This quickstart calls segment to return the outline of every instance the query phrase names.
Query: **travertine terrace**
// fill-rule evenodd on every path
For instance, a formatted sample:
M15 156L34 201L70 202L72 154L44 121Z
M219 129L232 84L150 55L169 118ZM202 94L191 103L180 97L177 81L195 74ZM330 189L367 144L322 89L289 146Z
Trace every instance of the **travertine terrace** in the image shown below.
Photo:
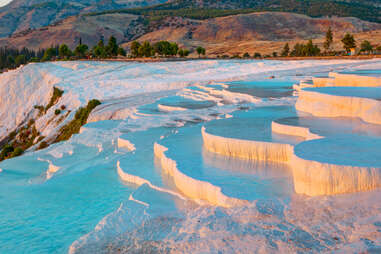
M270 127L273 133L302 137L305 141L295 145L279 143L237 139L229 137L216 136L209 133L203 127L202 132L205 147L210 151L227 156L244 158L251 160L288 162L293 173L295 192L312 196L337 194L367 191L381 187L381 159L378 154L381 144L379 138L361 138L349 135L341 137L342 133L339 127L342 123L339 117L355 118L371 124L381 124L381 72L373 71L361 71L350 73L337 73L331 72L328 77L314 77L311 81L305 80L293 87L298 91L298 98L295 106L298 112L308 113L316 117L317 122L319 117L332 118L331 122L336 122L338 130L330 132L327 137L311 132L313 125L303 124L297 117L293 124L281 119L273 121ZM354 120L350 128L359 128L360 124Z
M379 153L381 147L380 86L376 86L380 76L381 60L335 60L272 61L264 60L207 60L151 63L129 62L63 61L29 64L0 75L0 139L7 143L7 137L22 140L30 134L25 126L32 125L36 136L29 141L32 146L21 156L0 161L0 253L128 253L132 250L136 253L322 253L340 250L346 253L372 252L381 246L381 159ZM75 120L80 107L84 107L93 99L100 100L78 132L66 141L53 143L62 127ZM57 88L64 92L50 108L46 108ZM351 81L342 81L347 76Z

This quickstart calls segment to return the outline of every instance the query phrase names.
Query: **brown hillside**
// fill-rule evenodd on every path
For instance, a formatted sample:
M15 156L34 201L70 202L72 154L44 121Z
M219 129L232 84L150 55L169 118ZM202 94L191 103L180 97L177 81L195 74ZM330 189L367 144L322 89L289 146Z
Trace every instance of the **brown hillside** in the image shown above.
M101 36L107 38L112 35L127 48L131 40L147 41L155 42L161 40L177 41L181 46L192 48L200 45L205 46L209 55L236 54L259 52L263 54L268 54L281 49L286 41L293 43L310 39L322 44L325 31L331 26L335 36L335 49L341 49L340 39L346 31L354 34L359 41L366 39L375 44L381 43L381 24L362 21L356 18L313 18L303 15L289 13L271 12L258 13L244 14L217 18L206 20L194 20L176 17L172 17L147 24L147 20L141 16L123 13L106 14L93 16L77 16L68 18L55 25L33 30L28 30L15 34L9 38L0 39L0 46L27 47L36 49L50 47L48 46L65 43L72 48L79 43L79 37L85 43L91 46L95 45Z
M335 36L335 48L341 49L341 45L340 40L346 32L354 33L358 39L366 39L376 44L381 42L381 24L362 21L356 18L312 18L302 15L289 13L264 12L260 13L245 14L212 19L204 21L193 21L190 25L188 20L177 18L169 18L166 22L167 25L163 25L156 30L146 34L139 38L140 42L146 40L153 42L161 40L170 40L178 42L186 47L193 47L199 45L203 45L211 55L226 54L232 55L247 52L251 53L260 52L268 54L274 51L279 51L286 41L297 42L310 39L323 43L323 38L329 26L331 27Z
M103 35L106 39L112 35L116 37L118 41L124 41L132 39L143 34L144 32L144 27L140 17L135 15L127 14L106 14L99 16L78 16L70 17L55 25L45 27L34 30L27 30L18 33L9 38L4 38L0 39L0 46L11 46L20 48L25 47L34 49L45 48L58 44L65 43L72 48L76 46L81 38L83 43L94 45Z

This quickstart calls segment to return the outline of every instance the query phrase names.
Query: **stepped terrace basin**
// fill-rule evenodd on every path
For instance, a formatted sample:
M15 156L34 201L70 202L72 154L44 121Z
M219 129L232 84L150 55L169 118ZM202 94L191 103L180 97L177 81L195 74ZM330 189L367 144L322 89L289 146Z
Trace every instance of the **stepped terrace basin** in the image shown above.
M198 60L200 61L139 63L131 62L61 62L30 64L0 75L0 143L2 147L26 140L29 146L22 156L0 161L0 253L285 253L377 253L381 251L381 163L379 154L381 150L380 93L377 84L381 67L381 60L264 61L260 60ZM81 120L79 131L65 141L57 142L57 136ZM80 118L88 104L94 98L101 103L89 112L87 119ZM57 89L63 92L60 97L51 99Z

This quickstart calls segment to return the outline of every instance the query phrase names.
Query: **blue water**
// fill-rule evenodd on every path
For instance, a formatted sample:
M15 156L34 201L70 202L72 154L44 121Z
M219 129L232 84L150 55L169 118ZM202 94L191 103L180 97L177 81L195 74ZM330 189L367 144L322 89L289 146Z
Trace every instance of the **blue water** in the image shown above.
M264 104L243 102L234 105L221 103L217 106L218 98L205 101L188 98L181 93L165 96L152 103L137 108L136 118L102 121L87 124L83 132L67 142L56 144L46 149L0 163L0 253L67 253L73 242L78 253L165 253L176 250L191 253L194 245L199 244L207 253L222 247L229 253L239 246L246 247L239 240L247 236L249 245L255 244L255 239L265 239L268 248L276 252L284 245L292 245L295 251L319 252L335 246L333 230L323 223L317 225L326 230L321 235L308 232L308 223L298 225L295 220L304 219L297 216L286 219L288 206L295 198L300 203L306 198L295 195L291 170L286 164L253 162L213 154L203 148L201 128L206 127L209 133L232 138L293 144L305 141L297 137L271 133L271 122L276 120L282 123L311 127L313 132L327 136L346 135L347 140L340 143L344 146L375 142L370 156L376 157L381 145L375 138L381 135L380 127L346 119L302 118L293 105L291 88L297 78L293 77L269 80L259 79L229 82L223 84L210 84L208 88L246 94L263 100ZM221 188L224 195L252 202L249 207L228 209L205 206L200 207L196 202L153 188L146 184L138 185L121 181L116 169L117 161L126 173L144 178L155 186L181 194L164 173L153 152L155 142L168 147L167 156L177 162L180 171L192 178L208 182ZM330 138L316 143L305 142L297 146L297 151L324 149L323 155L329 158ZM117 147L116 141L118 137L127 140L137 149L133 151ZM158 104L186 108L184 112L160 112ZM50 178L45 177L50 163L61 168ZM302 215L319 214L320 202L315 210L313 205ZM198 86L187 88L196 92L207 92ZM352 146L358 153L362 153L361 146Z

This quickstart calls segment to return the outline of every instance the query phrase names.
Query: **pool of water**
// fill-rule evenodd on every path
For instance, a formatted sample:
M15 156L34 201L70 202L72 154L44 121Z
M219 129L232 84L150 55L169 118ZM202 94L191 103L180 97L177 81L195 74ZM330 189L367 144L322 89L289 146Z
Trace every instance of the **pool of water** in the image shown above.
M200 129L205 126L209 134L237 139L295 145L296 152L313 160L361 165L379 165L380 127L352 119L315 118L296 111L292 85L312 74L326 75L335 68L342 69L347 63L329 63L316 67L320 62L293 62L295 69L289 63L256 61L254 66L247 66L251 61L223 62L224 69L213 68L215 61L195 61L192 68L211 65L210 69L204 70L201 75L219 75L224 72L242 72L239 79L234 74L223 76L224 80L205 82L200 76L190 85L179 86L177 90L120 98L115 102L112 96L106 99L103 108L94 113L91 123L86 124L79 133L66 142L59 143L37 152L27 152L24 156L0 162L0 253L171 253L249 253L254 252L277 253L317 253L346 248L366 251L381 246L381 196L379 191L328 197L310 197L295 194L292 171L287 164L243 160L215 154L205 150ZM190 178L213 186L227 197L247 201L242 205L231 207L217 206L192 198L174 183L173 177L167 174L154 150L155 143L166 147L165 156L174 161L179 172ZM128 66L137 71L128 82L141 88L147 88L152 82L165 83L163 75L175 66L180 74L186 68L181 65L157 63L145 65L146 69L137 62ZM300 137L272 133L271 126L272 121L293 125L309 127L312 132L329 138L307 143ZM323 88L322 92L338 94L378 98L379 90L353 89L331 90ZM118 83L115 72L126 76L122 64L112 63L110 67L97 74L109 81ZM85 66L93 63L79 63L77 72L90 77ZM250 72L249 68L267 70L259 76ZM172 74L171 83L185 78ZM117 110L106 117L102 114L111 108ZM118 139L128 145L119 147ZM342 156L342 161L336 160L335 156ZM275 79L264 79L275 74ZM241 63L246 66L231 67ZM356 162L349 160L356 157Z

